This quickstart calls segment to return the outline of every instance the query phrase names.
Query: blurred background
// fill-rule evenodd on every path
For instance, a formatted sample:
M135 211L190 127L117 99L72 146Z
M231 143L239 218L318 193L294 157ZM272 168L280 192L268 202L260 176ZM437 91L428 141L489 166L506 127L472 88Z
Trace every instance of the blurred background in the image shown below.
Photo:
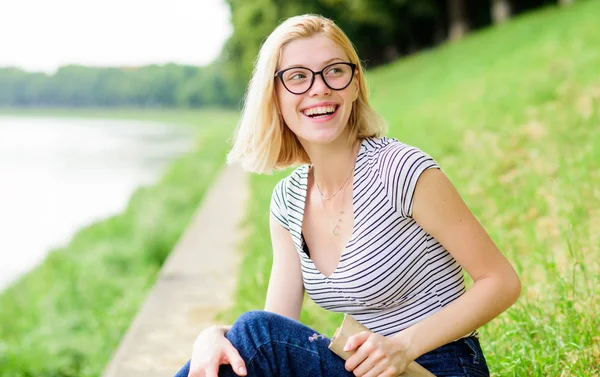
M440 162L478 218L519 271L525 287L520 303L482 331L495 376L597 376L600 362L598 309L600 229L600 2L596 0L149 0L75 1L7 0L0 2L0 376L100 376L163 264L223 163L260 44L281 20L301 13L318 13L333 19L353 41L366 68L374 106L390 123L390 135L425 149ZM248 240L235 305L226 315L233 319L245 310L262 308L269 273L268 206L272 186L287 173L281 171L273 176L251 178L252 203L248 207ZM302 320L330 333L338 319L307 305Z
M334 19L355 44L367 68L372 68L424 49L429 49L449 39L459 39L469 32L508 20L512 16L558 2L549 0L500 1L434 0L271 0L235 1L202 0L194 1L178 0L168 4L158 1L114 1L101 4L63 0L50 3L27 0L3 3L2 13L2 47L0 79L0 106L37 107L114 107L118 106L195 108L207 106L224 106L239 107L260 43L284 17L304 13L318 13Z

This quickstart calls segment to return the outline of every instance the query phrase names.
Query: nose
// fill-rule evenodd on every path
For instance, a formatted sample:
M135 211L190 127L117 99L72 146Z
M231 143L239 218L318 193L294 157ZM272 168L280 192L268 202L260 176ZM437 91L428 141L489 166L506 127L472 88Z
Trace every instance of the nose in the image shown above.
M311 87L309 91L309 95L311 96L328 95L331 93L331 89L327 86L324 80L322 72L321 73L315 74L313 85Z

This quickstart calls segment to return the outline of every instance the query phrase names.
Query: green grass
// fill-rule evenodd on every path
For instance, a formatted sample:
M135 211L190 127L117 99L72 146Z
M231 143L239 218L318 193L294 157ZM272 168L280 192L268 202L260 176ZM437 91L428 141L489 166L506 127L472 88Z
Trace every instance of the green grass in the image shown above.
M574 5L565 9L550 8L474 34L465 39L369 72L374 106L390 122L390 135L427 151L440 163L474 213L518 271L523 285L522 296L513 307L480 330L482 342L493 376L591 376L600 374L600 177L600 34L598 24L600 1L576 1ZM244 311L263 308L271 261L271 248L268 233L268 208L272 188L288 171L271 176L253 176L251 182L253 200L249 205L246 226L250 235L244 243L236 304L225 316L232 320ZM326 313L306 299L301 321L331 335L341 315Z
M197 130L197 141L194 150L173 162L158 183L137 189L124 213L96 223L78 232L66 247L53 250L41 265L15 283L0 295L0 376L13 377L88 377L101 375L153 283L162 264L185 228L218 170L222 167L229 145L227 141L238 118L236 112L217 110L194 111L86 110L74 112L64 110L25 111L23 115L57 115L64 116L142 119L192 126ZM5 114L13 114L15 110L4 110Z

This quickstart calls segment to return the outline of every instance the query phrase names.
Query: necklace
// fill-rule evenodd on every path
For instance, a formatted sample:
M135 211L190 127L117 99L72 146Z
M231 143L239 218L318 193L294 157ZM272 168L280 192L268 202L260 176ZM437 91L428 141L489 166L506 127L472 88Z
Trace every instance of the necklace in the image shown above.
M316 174L315 177L315 182L320 195L322 199L326 201L330 200L338 194L345 186L351 177L354 170L354 164L350 173L346 179L342 184L332 195L328 197L324 195L316 179Z
M339 236L341 230L342 218L344 214L343 208L345 196L345 189L342 195L342 199L337 222L336 223L333 229L333 235L335 236Z
M345 193L345 189L342 194L342 198L339 212L338 213L337 220L333 228L332 232L335 237L339 236L341 232L341 226L343 221L343 217L345 213L343 209L344 207ZM319 190L320 195L321 193L321 202L325 211L326 211L325 206L325 202L329 200L335 196L342 188L344 188L350 177L350 175L339 189L335 193L329 197L324 196ZM317 186L318 189L318 183Z

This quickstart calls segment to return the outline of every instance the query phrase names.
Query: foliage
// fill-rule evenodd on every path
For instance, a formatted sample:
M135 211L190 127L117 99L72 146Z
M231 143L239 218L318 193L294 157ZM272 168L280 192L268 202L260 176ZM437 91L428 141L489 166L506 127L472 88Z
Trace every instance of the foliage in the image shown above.
M226 0L230 7L234 33L226 43L219 58L210 65L202 67L169 64L161 66L93 68L73 65L61 67L55 74L28 73L15 68L0 69L0 107L132 107L186 107L239 106L261 44L283 18L304 13L319 13L334 20L350 37L367 67L371 68L422 49L437 45L445 40L450 21L445 0ZM466 1L472 30L490 24L490 1ZM527 0L514 3L514 12L518 13L547 4L555 4L555 0Z

